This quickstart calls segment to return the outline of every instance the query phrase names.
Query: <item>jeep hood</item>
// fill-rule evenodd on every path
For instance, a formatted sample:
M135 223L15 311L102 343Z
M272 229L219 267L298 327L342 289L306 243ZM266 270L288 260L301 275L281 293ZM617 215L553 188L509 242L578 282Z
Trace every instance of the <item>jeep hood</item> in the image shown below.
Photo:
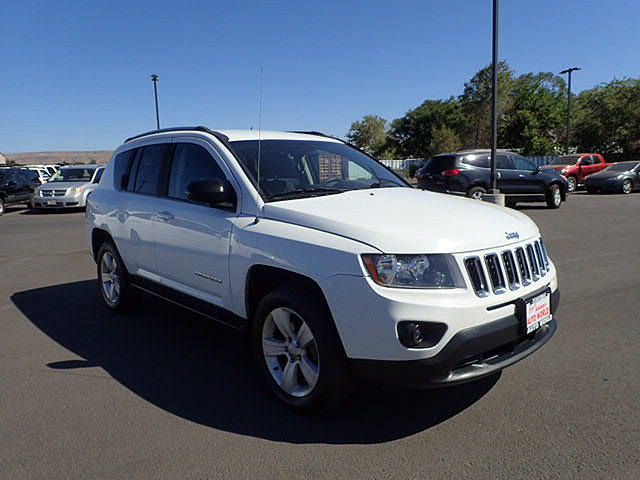
M377 189L356 190L335 194L266 203L263 212L264 218L280 221L332 233L367 244L385 253L458 253L488 248L496 248L526 239L538 234L538 228L529 217L514 210L471 199L409 188L381 188ZM512 235L507 239L507 234L517 233L518 237Z

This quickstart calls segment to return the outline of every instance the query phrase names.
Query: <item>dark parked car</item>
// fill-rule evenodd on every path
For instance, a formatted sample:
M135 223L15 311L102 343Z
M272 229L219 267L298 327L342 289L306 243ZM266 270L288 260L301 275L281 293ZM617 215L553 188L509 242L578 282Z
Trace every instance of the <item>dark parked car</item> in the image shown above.
M640 161L627 161L614 164L602 171L588 176L585 182L587 193L595 193L600 191L607 192L617 192L627 194L637 189L640 189Z
M11 168L0 168L0 216L4 213L5 205L10 205L23 203L31 207L34 188L40 184L37 172L33 172L26 169L9 167Z
M463 194L471 198L480 199L490 188L490 150L474 150L455 153L437 155L433 157L415 174L420 188L446 193ZM513 152L499 151L496 156L497 180L497 188L506 195L507 206L514 206L519 202L546 202L549 208L558 208L566 198L568 187L567 180L556 171L543 171L525 158Z

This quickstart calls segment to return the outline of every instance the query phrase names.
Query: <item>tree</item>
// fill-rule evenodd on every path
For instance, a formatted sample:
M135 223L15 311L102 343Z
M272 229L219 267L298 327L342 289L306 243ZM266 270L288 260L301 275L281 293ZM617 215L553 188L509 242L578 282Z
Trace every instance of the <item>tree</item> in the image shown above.
M514 81L510 94L511 98L509 108L501 117L499 135L499 144L512 149L519 149L524 155L552 155L560 152L559 146L562 140L566 115L565 82L561 77L546 72L536 74L530 73L519 76Z
M431 146L430 144L431 156L440 153L454 152L460 149L461 143L460 139L454 130L444 125L434 127L432 134Z
M492 82L491 64L476 73L469 82L465 83L463 93L458 98L461 107L466 117L466 128L462 135L464 147L469 148L486 148L490 145L491 133ZM513 72L505 61L498 63L498 117L509 108L511 100L510 96L513 84Z
M464 123L459 104L456 98L452 97L447 100L427 100L417 108L408 112L401 118L393 121L389 130L389 136L387 146L394 149L398 155L407 158L427 158L434 154L434 147L439 148L444 136L448 136L450 143L454 141L451 133L455 135ZM447 130L441 130L444 126ZM436 142L434 144L434 134Z
M387 133L386 134L387 121L379 116L371 115L365 115L361 121L356 121L352 123L350 128L346 135L347 139L354 145L372 155L377 155L383 151L386 143Z
M640 79L615 80L581 92L577 97L575 103L576 107L572 132L572 138L579 151L593 151L607 153L633 153L640 152Z

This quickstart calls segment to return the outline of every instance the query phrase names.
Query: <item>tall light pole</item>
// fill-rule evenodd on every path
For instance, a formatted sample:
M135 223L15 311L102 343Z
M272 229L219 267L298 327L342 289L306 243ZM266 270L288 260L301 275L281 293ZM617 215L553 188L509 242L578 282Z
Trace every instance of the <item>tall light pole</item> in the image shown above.
M157 74L152 74L151 77L152 81L154 85L155 105L156 113L157 126L157 130L159 130L160 129L159 118L158 101L157 88L158 77L159 78Z
M499 0L493 0L493 37L492 48L493 52L492 71L492 109L491 130L492 134L491 153L491 176L492 194L498 194L496 184L497 179L496 172L497 129L498 88L498 48L499 4Z
M581 67L572 67L559 72L559 74L568 74L568 96L567 119L567 142L566 153L569 153L570 143L570 129L571 107L571 75L573 71L581 70Z

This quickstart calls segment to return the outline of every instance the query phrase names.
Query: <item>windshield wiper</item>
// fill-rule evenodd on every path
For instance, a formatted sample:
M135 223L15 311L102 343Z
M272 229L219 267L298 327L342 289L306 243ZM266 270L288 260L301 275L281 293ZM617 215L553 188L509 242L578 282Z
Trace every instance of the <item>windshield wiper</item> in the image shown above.
M308 187L306 188L297 189L284 192L281 192L270 195L268 198L270 200L278 198L283 198L291 196L297 196L307 194L313 194L317 193L322 194L341 193L346 190L327 187Z
M380 180L371 184L364 188L380 188L385 184L390 184L394 186L401 187L402 185L392 180L386 179L378 179Z

